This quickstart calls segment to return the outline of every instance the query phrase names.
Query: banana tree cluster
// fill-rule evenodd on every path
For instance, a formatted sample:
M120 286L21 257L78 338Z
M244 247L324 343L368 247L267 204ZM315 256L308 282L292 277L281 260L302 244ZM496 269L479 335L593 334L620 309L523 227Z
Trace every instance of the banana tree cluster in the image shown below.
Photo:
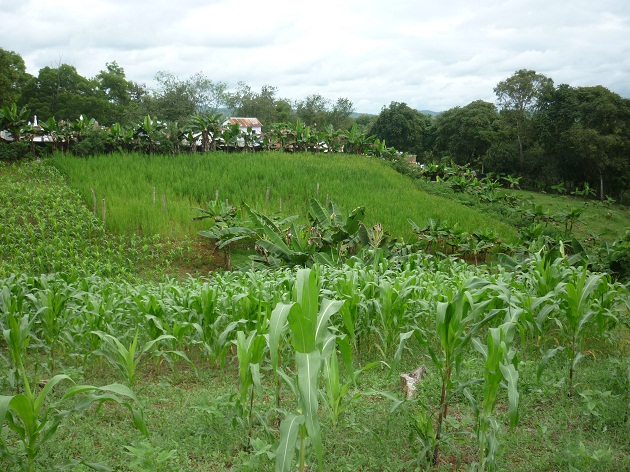
M296 222L296 215L281 219L269 217L244 204L240 214L235 207L223 203L216 200L209 203L208 208L197 210L203 213L194 220L211 220L211 228L198 232L202 236L212 239L218 249L225 252L226 268L229 268L230 250L236 242L253 244L258 254L252 258L254 262L273 267L283 266L310 265L317 262L333 266L362 251L390 250L393 243L379 224L369 230L362 221L365 215L365 207L358 207L345 216L338 206L331 200L326 206L313 197L310 201L310 222L305 225Z
M255 133L251 128L243 129L236 123L227 123L221 113L197 113L184 123L162 121L149 115L145 116L140 123L129 125L115 123L108 127L99 125L94 119L88 119L82 116L74 121L56 121L53 116L35 126L28 123L29 111L26 107L19 109L14 105L0 109L0 130L7 130L13 140L29 140L33 153L36 136L53 149L85 156L90 154L129 151L149 153L212 152L218 150L229 152L249 152L261 149L291 152L322 152L364 154L388 159L399 154L395 149L386 147L385 142L368 135L355 124L350 130L337 130L330 125L320 130L314 126L307 126L298 118L295 123L270 124L262 134Z

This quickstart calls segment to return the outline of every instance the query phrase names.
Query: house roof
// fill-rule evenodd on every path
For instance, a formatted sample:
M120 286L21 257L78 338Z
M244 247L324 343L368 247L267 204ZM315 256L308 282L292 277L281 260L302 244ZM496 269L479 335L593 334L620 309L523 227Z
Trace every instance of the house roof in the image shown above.
M263 127L262 123L256 118L250 117L251 118L237 117L232 117L227 120L230 124L238 123L242 127Z

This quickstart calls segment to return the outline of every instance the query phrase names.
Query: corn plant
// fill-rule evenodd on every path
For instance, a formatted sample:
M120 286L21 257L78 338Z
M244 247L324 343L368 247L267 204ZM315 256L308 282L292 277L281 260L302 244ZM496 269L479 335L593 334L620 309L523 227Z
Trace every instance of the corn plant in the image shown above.
M341 415L346 409L349 406L363 395L361 392L356 392L352 395L348 395L349 389L354 385L356 385L356 381L361 374L379 365L379 362L373 362L355 371L352 365L352 353L350 345L345 339L337 337L337 343L343 357L349 379L348 381L343 382L341 377L336 349L333 349L331 354L324 361L323 375L324 379L324 393L322 396L324 402L330 411L333 427L337 426Z
M281 303L276 308L288 322L291 336L291 343L295 351L297 374L298 408L297 414L288 414L282 422L280 428L280 443L276 452L276 472L290 471L295 453L295 447L299 438L300 444L299 470L305 471L306 449L306 440L310 440L318 460L318 469L322 470L323 451L318 414L318 381L323 359L328 357L334 347L335 337L328 329L330 317L339 311L343 302L323 299L320 307L318 286L315 273L309 269L301 269L297 271L294 302L288 305ZM284 323L278 322L269 326L271 339L273 330L283 329ZM277 348L274 340L272 351ZM273 333L274 339L278 338L277 333Z
M574 272L572 279L566 285L561 295L561 308L560 315L556 318L564 346L567 350L570 364L569 373L569 396L573 395L574 372L579 361L583 358L582 349L583 335L592 318L598 315L599 307L597 303L598 289L605 281L603 274L588 273L586 266L582 269Z
M86 385L76 386L68 389L59 402L54 402L44 409L44 404L55 386L65 380L72 380L67 375L59 374L50 379L38 394L31 388L22 359L23 352L15 350L15 355L19 374L25 391L12 396L0 395L0 419L2 430L0 434L0 456L17 465L23 470L31 472L36 470L36 461L41 449L55 434L62 420L70 414L87 410L94 403L114 402L122 405L132 412L134 424L141 433L148 437L149 433L141 410L135 409L130 401L135 401L136 397L132 390L122 385L116 384L100 387ZM19 447L13 448L6 443L5 423L17 436ZM69 410L60 410L64 401L78 395L88 395L79 401ZM99 465L81 461L85 465L95 469Z
M170 335L163 335L144 344L138 350L138 329L128 348L123 344L114 336L98 331L93 331L102 341L102 347L93 353L105 357L120 373L129 387L133 389L136 379L137 369L145 357L152 352L154 345L164 340L175 339ZM179 356L190 362L183 352L175 351L168 351L168 352Z
M50 379L37 396L30 386L24 374L23 380L26 392L11 396L0 395L0 420L4 429L4 422L16 434L20 447L12 449L5 441L6 434L3 430L0 440L0 456L18 465L25 471L35 471L38 456L43 446L54 437L63 419L71 414L86 411L93 403L115 402L129 409L132 414L135 427L148 438L149 433L140 410L134 408L132 402L136 400L135 394L127 387L117 384L100 387L86 385L76 386L68 389L59 402L54 402L45 408L44 404L55 386L63 380L71 380L67 375L59 374ZM76 396L90 394L80 399L70 410L60 410L64 401ZM84 465L97 470L103 470L96 464L80 461Z
M514 325L511 321L496 328L489 328L485 345L478 339L473 339L473 345L484 357L484 371L483 398L480 410L469 391L465 388L464 393L470 401L476 418L475 428L480 454L478 466L480 470L496 470L495 457L498 447L497 433L499 429L498 423L494 414L494 409L500 387L505 381L508 391L510 426L515 427L518 421L518 410L519 394L517 388L519 375L516 369L517 364L515 352L511 347L514 334Z
M252 420L255 392L262 396L260 364L264 355L265 340L264 336L257 331L253 331L246 337L244 331L238 331L235 342L237 349L237 355L239 366L239 407L243 412L247 411L247 433L248 443L251 438L252 430ZM246 406L248 402L248 394L249 396L249 406L246 411Z
M438 302L435 313L435 330L436 340L439 344L439 349L433 349L430 332L419 327L409 332L400 334L400 343L395 357L394 366L399 361L402 354L405 341L413 335L420 343L426 347L435 368L440 376L441 388L438 419L435 425L436 430L435 435L430 442L434 444L432 463L436 463L439 456L439 446L444 434L443 426L448 414L448 408L456 381L465 352L471 342L472 337L482 328L500 315L504 311L493 306L494 301L500 301L500 297L495 298L484 293L489 290L500 288L483 279L473 278L466 283L450 300ZM425 415L422 419L423 428L430 424L430 418ZM424 434L428 439L432 435Z
M31 293L26 296L31 300L33 307L36 311L35 321L41 333L40 337L49 352L49 368L52 373L55 369L55 357L57 344L60 340L62 333L68 321L65 311L65 308L71 293L63 293L61 290L51 287L47 289L39 291L36 295Z
M8 324L8 328L3 330L3 336L9 348L10 358L9 363L9 368L7 372L10 385L16 388L18 394L20 393L19 372L24 369L23 362L27 347L29 346L32 336L31 328L34 320L26 313L18 320L13 312L9 312L6 317Z

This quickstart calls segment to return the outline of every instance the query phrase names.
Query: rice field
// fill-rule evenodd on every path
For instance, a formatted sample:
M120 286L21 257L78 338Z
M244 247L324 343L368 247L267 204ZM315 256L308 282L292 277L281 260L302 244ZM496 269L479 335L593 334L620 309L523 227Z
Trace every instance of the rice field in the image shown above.
M191 221L199 213L195 211L217 197L237 206L244 203L268 215L299 215L302 222L306 222L309 199L315 197L323 203L328 199L335 201L347 213L359 206L365 206L367 227L379 223L392 235L407 240L413 236L408 218L423 226L429 218L457 225L467 232L491 228L504 240L514 240L515 229L506 224L459 203L421 191L411 180L397 173L384 161L363 156L292 154L265 152L250 154L227 154L218 152L175 156L130 154L103 155L82 159L57 153L50 162L65 175L70 186L78 191L87 206L100 218L104 218L108 230L121 233L160 234L167 237L192 236L204 228L202 223Z

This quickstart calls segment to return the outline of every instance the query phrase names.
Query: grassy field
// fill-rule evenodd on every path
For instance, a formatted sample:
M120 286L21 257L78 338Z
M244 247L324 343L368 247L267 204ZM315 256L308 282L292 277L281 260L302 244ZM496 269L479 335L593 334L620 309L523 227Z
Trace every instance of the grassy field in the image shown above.
M273 306L290 295L296 274L292 269L253 273L226 273L205 281L127 284L94 277L66 280L58 276L0 278L0 325L8 331L10 315L31 321L18 331L33 341L19 351L31 384L38 390L56 374L67 374L76 385L109 386L121 383L136 392L131 406L142 414L150 435L144 436L135 427L128 409L110 401L98 409L81 410L76 399L60 400L73 384L64 380L44 396L44 406L51 412L65 411L61 425L36 456L37 470L48 470L76 459L110 466L100 470L213 471L217 470L274 471L282 419L301 410L296 391L282 380L280 391L270 359L271 348L262 342L262 356L255 362L243 356L236 338L238 331L264 337ZM511 311L530 308L520 302L531 297L526 280L539 274L495 274L460 263L419 259L403 267L394 266L318 269L320 290L324 296L345 301L361 341L351 348L354 370L378 363L353 381L346 368L340 367L340 382L348 390L340 395L342 409L336 422L325 381L333 376L322 367L317 377L318 419L322 436L323 470L403 471L416 470L474 470L480 459L473 402L480 409L488 377L483 354L485 331L475 341L464 346L453 380L438 462L430 468L426 450L436 438L427 435L426 417L436 425L440 403L442 357L435 321L437 302L451 297L472 276L509 286L514 302L502 306L498 297L471 289L473 304L491 300L501 314L491 325L498 330ZM536 339L534 332L513 330L514 340L506 340L518 365L519 422L513 430L509 424L509 399L506 389L499 387L493 415L498 448L494 457L498 470L531 471L618 471L630 468L629 381L630 338L627 328L613 323L601 333L593 322L586 325L580 340L584 357L575 372L569 398L569 357L561 352L549 361L541 376L536 375L544 353L564 340L558 325L567 322L560 312L552 312ZM281 334L281 370L293 383L300 372L287 329ZM427 370L414 398L391 408L404 398L399 374L413 370L424 364ZM130 357L135 366L131 380L128 360L116 354L125 350L100 341L94 332L103 330L117 339L125 349L132 346L134 335L139 329L138 355ZM397 363L398 339L409 330L418 330L423 344L409 339ZM330 319L331 333L349 335L342 317L338 313ZM16 387L7 374L0 377L0 389L4 395L16 395ZM16 457L22 457L16 433L5 431L6 442ZM254 362L261 377L248 388L242 377ZM307 470L316 470L317 458L311 446L306 447ZM563 303L564 293L546 296L543 304ZM615 306L616 317L628 317L622 303ZM55 324L46 323L49 311L55 310ZM11 471L7 457L0 457L0 465ZM2 343L0 351L10 360L9 348ZM429 347L438 353L435 363L429 356ZM173 352L187 353L190 364ZM569 271L563 283L573 283ZM152 350L144 347L158 339Z
M591 242L595 244L610 243L622 239L630 228L630 207L612 203L604 203L594 199L575 196L543 193L513 189L500 189L496 192L497 200L491 203L480 201L479 197L469 192L455 192L448 182L432 182L420 179L415 183L423 191L462 203L517 227L531 225L531 213L539 210L541 217L537 221L542 222L546 231L557 236L565 236L564 216L571 211L577 211L581 214L573 226L571 234L584 242ZM505 205L508 200L513 201L511 205Z
M296 154L262 152L253 154L226 154L222 153L174 156L118 155L98 156L83 160L57 153L51 161L67 178L70 186L79 192L88 208L93 208L92 188L97 199L96 214L102 217L102 200L106 200L106 228L121 233L141 232L149 237L156 233L168 237L194 236L204 225L193 221L196 207L202 207L217 196L238 206L244 202L266 214L299 215L305 223L311 197L316 197L323 203L327 198L336 202L347 213L359 206L365 206L368 227L380 222L393 237L412 238L409 217L422 227L429 218L441 220L469 232L492 227L503 240L514 240L515 230L501 221L459 203L420 191L411 180L397 173L384 161L363 156Z
M549 210L552 215L577 209L582 212L575 226L574 231L577 237L584 239L594 237L608 242L623 238L626 231L630 231L630 207L620 205L603 203L597 200L589 199L567 195L547 194L536 192L517 190L509 191L522 198L525 203L529 202L533 204L542 206L545 210Z
M273 312L282 301L306 304L297 287L299 273L292 269L208 273L190 239L107 230L80 194L68 185L65 177L46 163L31 162L13 166L0 164L0 330L0 412L14 395L30 405L27 385L42 398L43 410L32 424L51 434L32 435L38 446L30 470L87 469L133 471L275 471L283 419L305 413L304 378L295 326L309 327L306 322L271 323ZM322 470L349 471L478 470L485 455L480 438L497 439L496 470L531 471L630 471L630 346L628 289L604 275L569 266L567 259L548 260L534 254L512 272L500 267L475 266L456 259L417 254L405 259L338 267L314 266L317 303L326 298L344 302L333 306L325 333L339 359L339 376L330 366L331 352L316 344L322 359L309 406L317 398L315 414L322 440ZM30 462L18 428L11 429L5 419L0 444L0 468L13 471ZM452 370L447 417L443 425L437 463L430 465L441 404L444 373ZM405 401L399 375L425 365L426 373L413 400ZM303 442L307 470L317 470L317 454L310 439ZM16 425L33 414L15 402L11 411ZM518 391L519 424L510 428L514 389ZM200 276L174 278L180 267L196 267ZM63 399L75 385L88 385L82 394ZM481 426L492 428L493 436L478 435ZM443 349L447 340L461 347L451 351ZM272 346L276 347L281 362L274 366ZM100 159L80 161L80 165L96 164ZM448 327L439 315L449 313Z

